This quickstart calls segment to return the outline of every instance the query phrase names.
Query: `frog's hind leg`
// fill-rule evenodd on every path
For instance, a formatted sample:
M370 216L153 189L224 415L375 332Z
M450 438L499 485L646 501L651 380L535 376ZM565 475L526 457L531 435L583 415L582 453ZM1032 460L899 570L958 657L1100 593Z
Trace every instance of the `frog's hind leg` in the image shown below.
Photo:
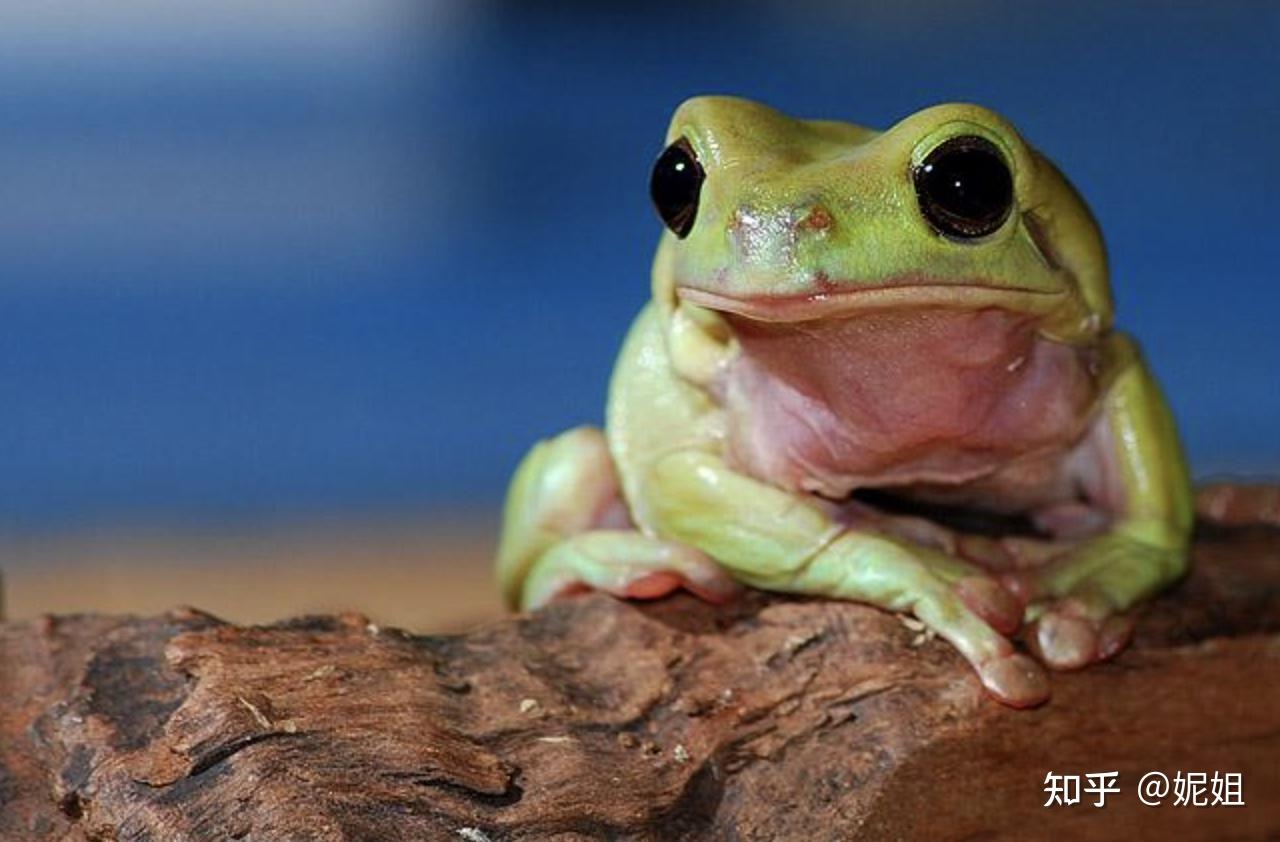
M548 549L534 562L520 594L520 609L532 610L559 596L590 589L600 590L627 598L648 599L660 597L682 587L709 601L722 602L738 590L733 580L707 556L694 548L649 536L634 530L593 530L569 537Z
M592 427L579 427L536 445L519 465L508 494L498 555L498 574L507 604L524 609L535 608L562 594L595 588L628 598L655 598L682 587L712 601L724 600L737 590L735 583L712 559L694 548L643 534L632 527L603 433Z

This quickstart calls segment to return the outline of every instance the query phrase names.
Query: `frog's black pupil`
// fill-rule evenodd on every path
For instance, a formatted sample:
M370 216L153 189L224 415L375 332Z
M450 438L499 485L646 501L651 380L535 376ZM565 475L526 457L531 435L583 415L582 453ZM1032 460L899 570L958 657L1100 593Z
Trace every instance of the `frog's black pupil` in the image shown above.
M987 139L975 136L959 136L945 141L933 150L915 170L914 181L920 208L928 222L942 234L956 238L969 239L985 236L999 229L1011 212L1013 204L1013 183L1011 174L1000 151Z
M660 155L654 165L650 182L650 192L653 203L664 223L677 237L684 238L692 228L696 217L700 192L705 174L687 140L681 139L668 146Z

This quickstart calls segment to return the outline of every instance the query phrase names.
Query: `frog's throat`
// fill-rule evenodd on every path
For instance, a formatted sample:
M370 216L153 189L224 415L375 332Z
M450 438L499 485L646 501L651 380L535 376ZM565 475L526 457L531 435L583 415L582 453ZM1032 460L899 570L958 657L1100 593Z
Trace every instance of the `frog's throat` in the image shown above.
M1091 348L1049 341L1039 335L1039 318L1024 311L998 307L963 309L944 304L857 311L848 317L785 322L732 314L725 317L741 351L724 369L720 384L727 427L727 453L731 464L778 487L817 493L838 501L857 488L925 484L963 485L1025 458L1066 452L1081 437L1099 392Z

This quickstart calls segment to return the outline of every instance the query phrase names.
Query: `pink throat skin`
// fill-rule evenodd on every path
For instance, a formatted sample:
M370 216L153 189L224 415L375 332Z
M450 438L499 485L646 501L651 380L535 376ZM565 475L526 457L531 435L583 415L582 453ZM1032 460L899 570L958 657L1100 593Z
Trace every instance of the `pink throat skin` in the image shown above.
M721 384L729 423L728 458L738 469L780 487L842 500L857 488L924 485L955 486L990 476L1014 462L1067 451L1082 437L1099 393L1087 351L1039 337L1035 317L996 307L973 309L916 305L875 309L837 318L796 321L764 321L731 312L724 313L740 342L741 353L728 368Z

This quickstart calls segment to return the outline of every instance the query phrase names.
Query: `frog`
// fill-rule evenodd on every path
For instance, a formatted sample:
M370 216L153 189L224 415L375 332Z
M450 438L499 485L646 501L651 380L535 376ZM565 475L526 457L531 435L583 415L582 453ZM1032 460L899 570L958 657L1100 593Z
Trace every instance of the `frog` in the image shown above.
M1131 638L1134 609L1184 575L1194 514L1187 462L1168 403L1134 339L1115 327L1106 250L1097 222L1073 184L1002 116L977 104L949 103L927 107L882 130L840 121L797 119L750 99L702 95L677 107L650 176L650 196L664 226L652 267L650 296L628 330L610 377L603 427L580 426L537 443L517 467L507 494L495 566L506 602L525 611L585 590L650 600L681 589L715 603L732 599L744 589L862 603L913 618L959 651L991 698L1014 708L1034 707L1050 698L1050 671L1079 669L1117 655Z

